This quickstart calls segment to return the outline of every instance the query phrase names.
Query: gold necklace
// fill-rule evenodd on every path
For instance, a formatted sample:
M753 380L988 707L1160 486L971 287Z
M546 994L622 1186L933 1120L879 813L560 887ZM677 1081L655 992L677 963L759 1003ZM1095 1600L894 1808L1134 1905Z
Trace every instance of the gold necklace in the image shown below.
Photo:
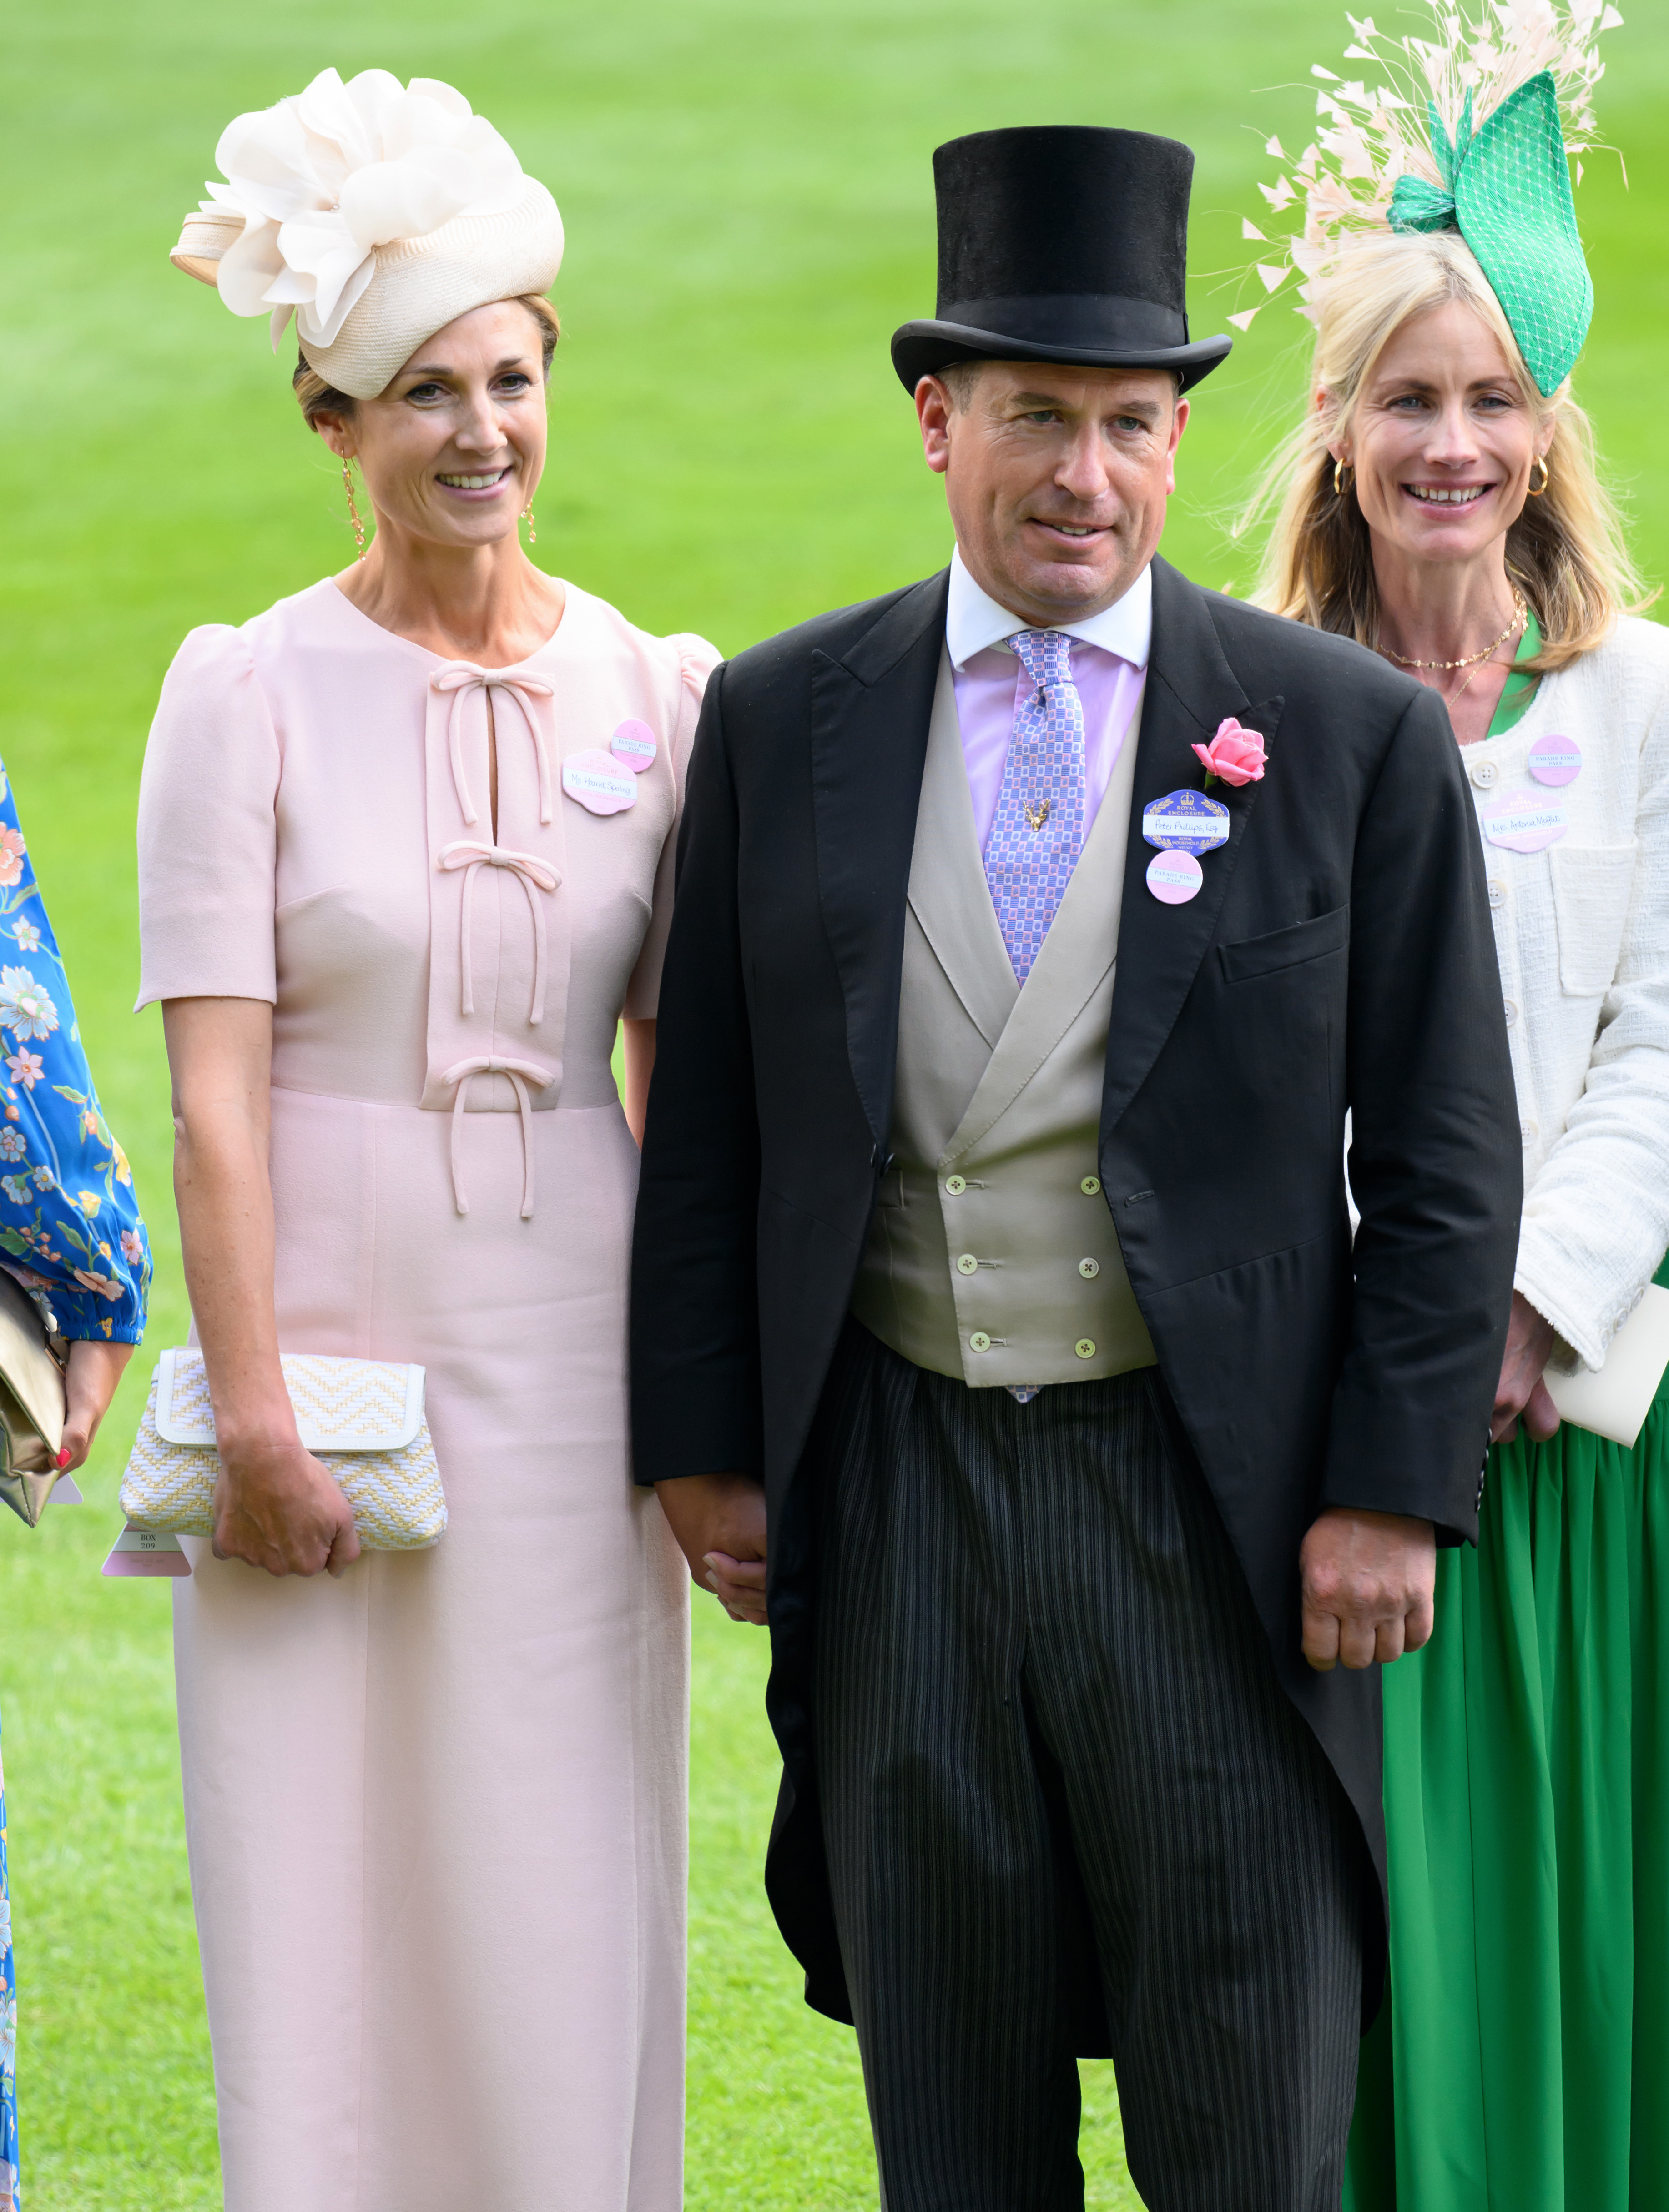
M1431 660L1407 659L1385 645L1379 647L1382 653L1405 668L1447 672L1470 667L1488 659L1521 626L1527 613L1527 604L1522 596L1515 593L1514 612L1503 630L1484 647L1473 654L1453 660Z

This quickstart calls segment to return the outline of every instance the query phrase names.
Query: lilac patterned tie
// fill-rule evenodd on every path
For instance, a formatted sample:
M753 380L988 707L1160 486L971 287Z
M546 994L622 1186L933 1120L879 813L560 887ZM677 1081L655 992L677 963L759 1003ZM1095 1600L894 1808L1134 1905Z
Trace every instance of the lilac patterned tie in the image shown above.
M1008 639L1028 679L1017 684L1018 699L1002 784L984 853L985 878L1015 976L1024 985L1057 909L1082 846L1085 809L1085 748L1082 702L1070 674L1070 638L1057 630L1021 630Z

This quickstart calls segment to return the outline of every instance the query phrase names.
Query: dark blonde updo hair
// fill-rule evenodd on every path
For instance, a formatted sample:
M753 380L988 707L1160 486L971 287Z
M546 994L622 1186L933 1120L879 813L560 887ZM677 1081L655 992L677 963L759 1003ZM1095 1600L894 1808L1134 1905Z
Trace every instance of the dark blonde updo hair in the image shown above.
M293 387L308 428L318 431L320 416L327 412L351 418L357 404L353 398L333 388L300 356L293 377ZM557 312L550 301L540 295L516 295L516 303L527 309L540 326L543 370L547 380L561 332Z

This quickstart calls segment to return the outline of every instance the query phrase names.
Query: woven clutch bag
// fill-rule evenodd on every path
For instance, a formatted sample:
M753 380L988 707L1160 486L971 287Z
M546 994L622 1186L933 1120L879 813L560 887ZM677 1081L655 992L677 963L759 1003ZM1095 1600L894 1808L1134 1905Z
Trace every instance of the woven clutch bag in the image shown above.
M440 1473L423 1410L424 1369L420 1365L308 1354L285 1354L281 1364L303 1445L331 1469L352 1507L360 1543L371 1549L403 1550L428 1547L443 1534L448 1518ZM163 1352L123 1480L119 1501L132 1530L210 1537L214 1530L213 1492L219 1469L212 1407L202 1354L193 1348Z

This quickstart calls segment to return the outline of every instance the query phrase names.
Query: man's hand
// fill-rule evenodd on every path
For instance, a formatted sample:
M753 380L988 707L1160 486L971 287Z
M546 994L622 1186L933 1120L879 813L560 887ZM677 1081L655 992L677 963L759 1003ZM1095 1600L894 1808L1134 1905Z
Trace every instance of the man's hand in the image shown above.
M1520 1415L1531 1438L1545 1441L1557 1431L1561 1420L1543 1377L1555 1340L1556 1330L1520 1293L1514 1291L1508 1334L1495 1399L1490 1433L1492 1442L1512 1441L1516 1435Z
M733 1620L765 1626L766 1513L764 1486L751 1477L730 1473L663 1480L655 1486L667 1521L688 1562L693 1581L716 1594Z
M1330 1671L1337 1662L1354 1669L1391 1662L1424 1645L1432 1633L1435 1566L1434 1531L1429 1521L1365 1510L1329 1508L1312 1524L1300 1549L1304 1656L1316 1671Z

